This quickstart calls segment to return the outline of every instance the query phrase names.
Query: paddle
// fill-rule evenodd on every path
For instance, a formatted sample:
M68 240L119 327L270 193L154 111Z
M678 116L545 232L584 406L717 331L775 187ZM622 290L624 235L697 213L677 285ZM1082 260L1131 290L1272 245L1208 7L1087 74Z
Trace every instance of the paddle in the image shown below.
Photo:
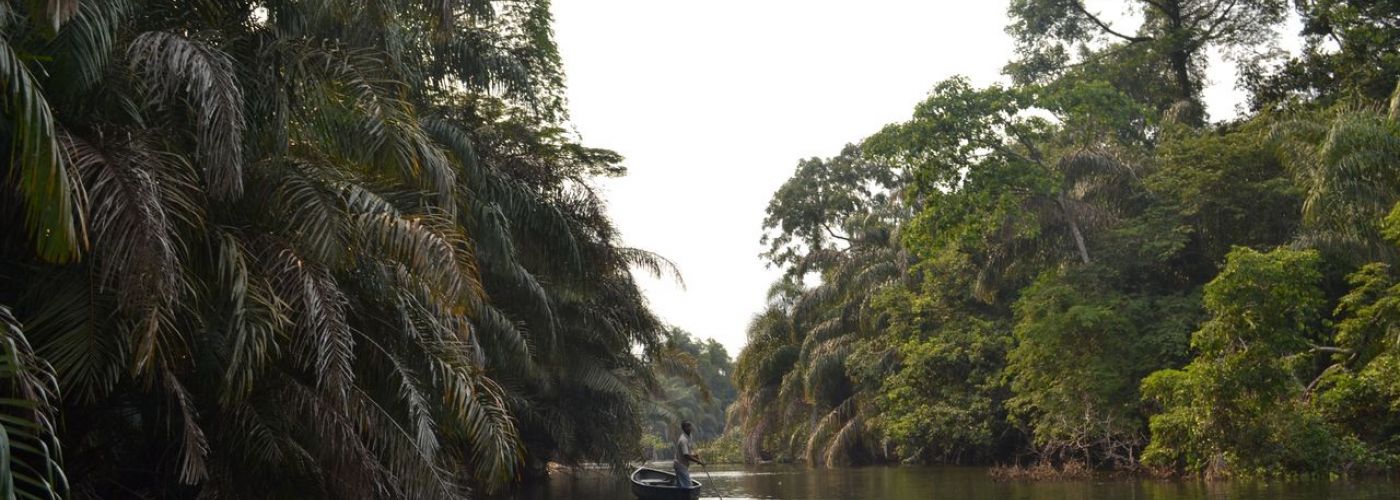
M707 466L701 462L702 468L706 475L708 480L719 497L722 500L724 499L723 495L720 493L718 488L708 470Z

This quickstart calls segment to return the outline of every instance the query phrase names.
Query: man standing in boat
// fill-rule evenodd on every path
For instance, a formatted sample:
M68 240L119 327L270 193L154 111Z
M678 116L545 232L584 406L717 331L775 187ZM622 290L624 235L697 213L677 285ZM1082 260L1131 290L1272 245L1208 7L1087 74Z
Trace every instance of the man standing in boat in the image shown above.
M697 463L703 466L707 465L695 454L690 438L692 431L692 424L688 421L682 421L681 426L682 432L676 443L673 465L676 476L678 486L684 488L691 488L692 482L688 470L689 463Z

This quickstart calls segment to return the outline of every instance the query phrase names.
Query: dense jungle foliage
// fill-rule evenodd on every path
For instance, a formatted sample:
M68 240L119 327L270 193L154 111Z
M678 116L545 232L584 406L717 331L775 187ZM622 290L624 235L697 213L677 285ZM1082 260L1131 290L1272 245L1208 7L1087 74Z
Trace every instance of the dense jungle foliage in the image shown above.
M938 83L908 121L889 125L833 157L804 160L771 200L765 224L766 259L786 271L750 328L734 372L741 395L728 416L748 460L796 460L829 465L888 462L1086 464L1096 468L1208 475L1301 474L1395 470L1400 461L1400 230L1400 3L1377 0L1142 0L1122 3L1140 27L1127 29L1076 0L1012 0L1009 12L1017 57L1004 68L1010 84L976 87L960 77ZM1211 122L1201 102L1210 53L1229 54L1241 67L1239 86L1249 92L1248 111L1236 119ZM1302 55L1292 57L1270 48L1292 8L1303 20Z
M647 415L643 445L646 458L652 460L669 460L674 458L674 450L681 421L690 421L693 425L692 439L707 452L704 458L711 461L716 460L712 441L724 434L726 421L725 410L737 399L737 390L732 381L733 362L725 347L713 339L699 340L684 331L674 328L669 331L665 352L683 355L686 364L657 374L660 391L651 398L652 404Z
M654 373L692 373L695 359L677 347L646 306L629 269L670 273L666 260L621 244L590 179L623 174L619 154L579 144L567 130L560 59L551 36L548 0L204 1L146 0L2 0L0 6L0 148L4 152L0 212L0 495L7 498L457 498L505 487L543 470L546 461L622 463L639 457L650 396L661 389Z

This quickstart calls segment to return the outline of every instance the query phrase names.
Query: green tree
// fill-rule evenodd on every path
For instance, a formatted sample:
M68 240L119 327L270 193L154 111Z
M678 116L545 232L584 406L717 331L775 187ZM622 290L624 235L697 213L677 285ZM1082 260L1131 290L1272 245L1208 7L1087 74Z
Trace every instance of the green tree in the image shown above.
M1036 97L1027 91L1001 88L974 89L963 79L957 78L940 83L929 98L916 108L913 120L888 126L865 141L870 154L912 172L911 196L919 204L903 244L929 252L950 246L970 253L982 272L975 293L985 301L996 302L998 290L1021 287L1040 266L1073 258L1085 265L1093 261L1091 232L1112 223L1136 185L1135 169L1119 153L1109 136L1125 121L1134 122L1134 106L1111 88L1096 86L1046 97L1045 104L1075 126L1077 134L1055 135L1060 129L1046 119L1028 114Z
M1182 370L1163 370L1145 378L1142 389L1145 397L1161 407L1161 413L1151 416L1152 441L1143 453L1143 464L1166 468L1178 468L1213 475L1266 472L1272 470L1325 471L1337 460L1337 451L1320 420L1301 410L1299 396L1305 387L1296 374L1297 365L1319 340L1321 311L1325 301L1318 283L1322 280L1317 252L1280 249L1265 254L1241 247L1231 252L1225 270L1205 288L1204 302L1212 317L1192 337L1191 344L1197 357Z
M1303 23L1303 48L1301 55L1289 59L1277 68L1258 66L1247 67L1241 83L1252 93L1252 104L1255 109L1279 108L1313 104L1326 106L1356 98L1382 101L1393 92L1400 77L1400 57L1393 49L1400 40L1400 6L1388 0L1305 0L1294 3Z
M1400 431L1400 381L1397 377L1400 359L1396 331L1400 329L1400 278L1389 263L1377 262L1364 266L1349 276L1350 291L1339 300L1335 315L1341 320L1336 324L1335 347L1329 348L1330 362L1307 388L1316 395L1316 411L1328 422L1336 426L1344 442L1350 445L1347 468L1385 470L1400 461L1400 444L1395 437ZM1391 244L1400 246L1400 204L1383 222L1385 236Z
M1144 68L1156 68L1156 80L1166 83L1173 106L1188 105L1194 117L1188 116L1186 122L1199 122L1202 110L1199 95L1203 87L1207 50L1248 50L1273 40L1275 27L1282 23L1287 13L1288 1L1277 0L1140 0L1127 3L1124 14L1133 14L1142 18L1139 27L1132 31L1101 13L1093 11L1081 0L1014 0L1007 11L1013 23L1006 29L1016 41L1019 60L1009 68L1022 81L1042 81L1086 60L1118 52L1129 53L1122 61Z
M764 230L765 258L786 272L749 330L750 341L735 365L739 396L729 420L749 459L803 460L814 465L893 460L969 463L1041 461L1197 474L1305 474L1385 469L1400 460L1393 358L1396 246L1379 220L1400 201L1394 176L1397 98L1395 89L1386 45L1394 26L1384 1L1296 2L1308 26L1304 58L1275 67L1272 40L1290 5L1282 0L1148 0L1127 3L1122 16L1104 16L1076 0L1016 0L1009 7L1019 57L1005 68L1015 85L977 88L961 77L939 82L908 120L888 125L835 158L805 160L770 203ZM1200 102L1207 54L1222 51L1246 69L1243 81L1266 110L1226 123L1206 124Z
M1013 341L1007 321L970 315L936 299L940 286L937 275L930 272L920 294L913 290L894 290L882 296L880 306L890 317L883 342L895 344L893 349L863 348L852 357L857 380L873 379L879 383L876 398L878 413L870 425L896 448L895 452L903 459L952 463L988 463L1018 446L1016 434L1007 423L1005 402L1010 393L1003 375L1006 353Z
M1140 228L1151 233L1130 232L1131 241L1139 245L1127 258L1153 268L1143 272L1161 276L1165 286L1198 287L1217 275L1232 247L1270 248L1291 242L1299 232L1303 192L1275 148L1266 139L1270 121L1261 119L1213 130L1175 134L1160 143L1155 155L1156 168L1144 178L1144 185L1154 196L1154 204L1143 213Z
M862 224L861 218L888 214L875 214L880 207L890 207L889 199L903 183L899 178L899 173L885 165L866 159L856 145L848 145L836 156L828 159L812 158L799 162L795 174L776 191L768 206L764 223L765 233L760 242L770 248L762 255L772 265L786 267L792 272L800 274L818 270L827 262L814 256L827 257L857 243L862 234L853 224Z
M1005 371L1014 396L1006 403L1012 415L1027 426L1042 459L1054 461L1073 460L1119 468L1135 468L1135 454L1146 442L1136 383L1154 370L1178 365L1183 357L1198 296L1190 295L1137 296L1122 293L1107 269L1099 268L1048 271L1023 291L1015 306L1015 347L1010 351Z

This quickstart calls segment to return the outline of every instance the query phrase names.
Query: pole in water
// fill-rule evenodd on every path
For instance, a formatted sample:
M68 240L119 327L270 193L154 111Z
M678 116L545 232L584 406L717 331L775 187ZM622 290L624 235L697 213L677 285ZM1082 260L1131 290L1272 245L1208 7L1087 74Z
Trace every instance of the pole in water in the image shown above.
M722 500L724 499L723 495L720 493L718 488L708 470L707 466L702 463L702 469L706 473L707 479L711 484L716 493L719 497Z

